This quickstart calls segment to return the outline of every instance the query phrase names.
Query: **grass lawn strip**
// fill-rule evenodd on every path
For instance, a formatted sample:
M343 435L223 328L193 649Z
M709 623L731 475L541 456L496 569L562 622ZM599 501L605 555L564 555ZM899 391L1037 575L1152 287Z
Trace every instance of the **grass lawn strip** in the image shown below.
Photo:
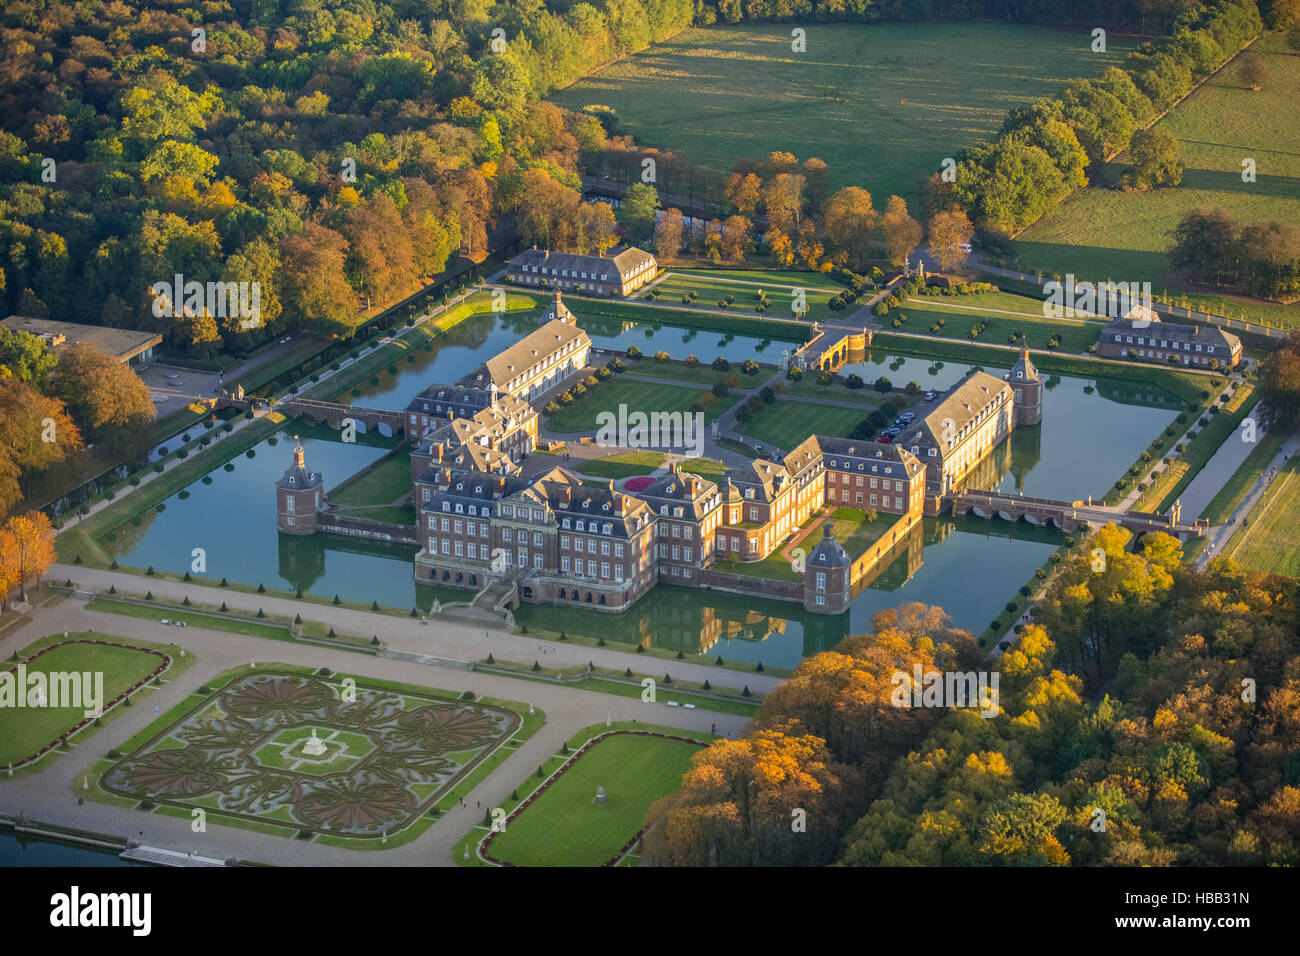
M173 650L111 635L74 632L67 638L51 637L25 648L17 661L8 661L1 670L14 674L11 680L18 681L20 664L29 679L33 673L103 674L102 711L98 719L100 727L126 697L133 694L155 677L161 677L178 660ZM18 770L37 762L74 734L83 739L80 732L95 725L96 718L87 717L84 706L51 707L55 691L48 677L45 692L46 706L14 708L5 716L5 733L0 736L0 765ZM15 693L27 695L27 689L14 684Z

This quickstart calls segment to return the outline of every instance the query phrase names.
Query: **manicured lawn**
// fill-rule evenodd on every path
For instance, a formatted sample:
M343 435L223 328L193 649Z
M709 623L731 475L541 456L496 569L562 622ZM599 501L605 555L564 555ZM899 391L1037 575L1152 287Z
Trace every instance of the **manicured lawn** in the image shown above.
M682 297L691 291L697 295L691 304L700 308L720 308L757 317L794 319L794 291L803 290L806 319L818 322L836 316L826 303L844 288L817 273L805 272L777 273L744 273L672 271L653 288L657 300L670 304L682 305ZM763 312L757 311L759 292L766 293L769 305ZM728 294L735 300L724 306L720 305Z
M1300 524L1300 457L1293 457L1287 462L1247 518L1248 525L1239 529L1224 548L1224 554L1250 569L1292 576L1300 575L1300 550L1296 544L1296 529Z
M824 387L817 382L817 374L810 372L797 381L784 380L788 395L815 398L828 398L836 401L860 403L864 406L862 413L863 418L886 400L886 396L873 390L869 381L864 388L856 389L848 389L841 380Z
M1294 121L1296 99L1300 94L1300 58L1287 53L1281 36L1263 36L1251 48L1261 53L1272 80L1259 92L1243 90L1237 80L1237 62L1230 64L1156 125L1177 139L1186 170L1180 186L1130 194L1107 188L1129 164L1125 154L1104 171L1100 183L1080 192L1021 235L1015 245L1022 256L1021 268L1074 275L1094 281L1151 281L1154 294L1173 293L1179 301L1186 290L1183 278L1172 274L1167 252L1169 234L1187 212L1198 207L1223 208L1242 222L1269 219L1300 223L1300 179L1294 174L1294 157L1300 153L1300 125ZM1232 301L1227 294L1190 294L1194 308L1228 301L1228 315L1283 327L1300 327L1300 307ZM1242 183L1242 159L1250 157L1257 161L1257 182Z
M832 524L835 537L854 560L882 537L897 523L901 516L897 514L878 511L874 521L868 521L868 513L864 510L845 508L837 508L828 519ZM821 531L816 529L806 540L804 546L809 549L820 539Z
M643 381L625 377L617 377L611 379L546 419L546 428L558 432L593 432L598 428L597 417L601 411L609 411L617 415L620 404L625 404L629 413L639 411L649 415L655 412L687 412L691 406L709 393L704 390ZM714 419L739 399L734 394L719 400L705 411L706 422Z
M533 804L507 823L505 830L491 843L490 852L496 859L524 866L596 866L615 855L639 830L652 803L676 789L699 747L686 742L657 737L619 734L602 740L570 765ZM593 803L597 787L604 787L609 799L603 804Z
M684 382L710 387L730 376L734 376L740 380L742 388L754 387L758 381L772 374L772 369L763 370L752 376L742 374L738 363L725 372L716 371L707 363L695 368L689 368L679 361L659 361L647 356L641 359L626 362L627 374L638 376L675 379Z
M95 598L87 604L87 610L100 611L158 622L165 618L170 621L183 621L186 625L275 640L284 640L288 635L285 628L255 623L236 617L227 618L189 612L166 606L157 608L116 601L109 598Z
M659 452L639 451L610 456L602 459L583 462L574 468L584 474L617 479L639 475L648 475L663 464L665 455Z
M69 635L69 640L78 642L57 647L28 664L28 676L34 673L77 672L103 675L103 697L101 706L148 677L163 662L158 655L123 647L112 647L79 642L88 640L105 640L128 645L138 643L131 639L111 635L76 632ZM59 738L85 719L88 705L77 707L6 707L0 739L0 767L25 759ZM7 671L17 667L19 662L6 661L0 670ZM52 688L46 687L46 703L53 703ZM20 652L20 662L29 655Z
M327 489L327 498L332 502L342 505L389 505L412 491L410 455L403 448L399 450L375 463L358 476L335 489Z
M845 437L868 414L868 410L802 402L797 403L779 400L771 405L765 405L756 418L747 424L738 426L738 431L788 451L811 434Z
M1010 108L1056 92L1070 78L1097 75L1120 62L1134 43L1112 33L1106 54L1090 52L1088 31L1048 29L995 23L821 24L799 21L807 31L807 53L793 53L789 23L686 29L634 56L622 59L551 96L561 106L576 110L599 103L616 109L622 130L643 143L682 152L687 158L727 171L738 158L761 159L775 149L825 160L833 186L858 185L867 188L881 209L891 192L912 199L922 179L938 169L942 159L995 133ZM660 168L661 190L672 190Z
M716 481L731 471L730 467L722 462L706 457L688 459L678 470L695 474Z
M986 343L1025 345L1038 349L1047 348L1049 339L1058 335L1061 341L1058 347L1063 352L1083 353L1098 340L1105 322L1046 318L1042 314L1042 301L1004 293L946 297L932 296L910 298L882 320L887 324L901 314L908 319L897 331L919 334L931 333L941 338L967 339L970 331L980 322L988 323L975 341ZM941 319L944 323L936 333L930 331ZM1010 336L1026 336L1011 343Z

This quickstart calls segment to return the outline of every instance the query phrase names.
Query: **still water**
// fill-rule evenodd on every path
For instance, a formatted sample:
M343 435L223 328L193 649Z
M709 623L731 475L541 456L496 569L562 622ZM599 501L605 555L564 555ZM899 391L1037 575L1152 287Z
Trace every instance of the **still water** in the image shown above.
M111 867L148 866L145 864L121 859L115 852L88 847L37 839L5 830L0 832L0 868L11 867Z
M396 374L386 368L372 379L333 397L336 401L351 402L368 407L403 409L423 389L433 383L451 384L537 327L535 311L497 315L486 314L467 318L437 338L428 348L418 349L395 364ZM706 364L721 356L737 364L752 356L760 361L779 364L783 350L796 348L796 343L671 326L657 323L624 321L583 313L583 303L577 300L567 302L596 348L625 350L634 345L647 355L662 350L679 359L694 354Z
M555 607L524 606L518 615L520 623L790 668L805 656L834 646L845 634L865 629L873 612L911 600L944 606L958 626L981 632L1062 540L1056 531L981 519L941 517L927 520L872 581L867 581L849 612L835 617L806 614L795 605L665 585L624 615L585 614ZM162 513L152 510L115 530L103 543L121 563L183 572L197 546L207 551L207 576L393 606L427 608L434 600L466 600L469 593L415 584L412 574L413 547L373 544L330 535L288 536L276 532L274 483L289 465L293 431L302 434L308 468L322 472L329 488L384 454L391 444L372 437L356 444L342 444L326 426L303 430L298 424L254 448L254 458L236 457L233 471L217 468L210 484L193 483L188 499L168 498ZM970 486L1065 499L1102 495L1181 409L1177 398L1152 387L1119 381L1047 376L1042 424L1018 429L986 461ZM451 381L534 326L533 319L481 316L462 322L426 351L348 399L379 407L401 407L428 383ZM609 348L644 342L641 349L711 360L710 345L735 362L755 353L761 341L740 335L723 345L723 335L664 326L606 326L583 320L595 343ZM857 368L864 378L888 377L939 389L956 383L971 367L873 352ZM789 346L779 340L766 346L770 352Z

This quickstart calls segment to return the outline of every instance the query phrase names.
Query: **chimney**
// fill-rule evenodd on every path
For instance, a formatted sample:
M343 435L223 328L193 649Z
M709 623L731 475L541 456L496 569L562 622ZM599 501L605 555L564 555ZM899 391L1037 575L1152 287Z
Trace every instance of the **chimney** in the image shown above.
M614 479L607 479L607 489L612 492L614 489Z
M676 461L673 461L669 466L669 472L672 474L678 474L678 465Z
M436 461L440 464L443 458L444 448L443 443L438 443L434 446L436 457Z
M502 493L504 493L506 485L506 479L504 475L499 478L498 486Z

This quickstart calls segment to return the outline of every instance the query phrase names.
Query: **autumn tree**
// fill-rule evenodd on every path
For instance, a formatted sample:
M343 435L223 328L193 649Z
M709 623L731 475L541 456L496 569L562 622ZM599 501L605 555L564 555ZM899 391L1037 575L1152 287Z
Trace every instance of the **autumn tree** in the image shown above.
M1159 129L1152 129L1136 131L1130 142L1130 155L1132 163L1123 176L1124 184L1136 189L1147 189L1163 185L1176 186L1181 182L1184 165L1179 157L1178 144L1173 136Z
M152 423L156 410L147 386L129 366L85 343L79 343L60 352L58 364L51 376L51 392L64 402L73 420L79 423L91 439L120 454L139 452L147 447L152 437Z
M844 187L832 195L823 206L824 229L827 237L837 247L847 255L848 263L854 268L860 268L871 253L873 233L877 222L877 214L873 207L870 193L859 187Z
M7 610L9 593L20 584L19 563L19 551L17 542L6 524L0 526L0 611ZM0 481L3 481L3 472L5 459L0 451Z
M797 233L802 219L805 182L803 175L782 172L775 175L764 188L764 204L769 223L789 235Z
M280 245L283 267L284 299L309 328L327 335L344 335L350 333L359 320L355 295L345 276L344 265L348 249L347 240L337 232L317 223L306 222L301 233L284 237Z
M616 222L613 208L606 202L596 202L579 205L577 213L579 239L578 252L591 252L602 257L617 243Z
M722 225L721 238L721 253L729 262L738 263L743 262L752 226L751 222L743 216L735 215L729 217Z
M821 209L829 194L829 177L827 164L819 158L811 157L803 162L801 171L805 179L806 201L810 209Z
M905 200L896 195L890 195L881 225L887 256L891 265L901 266L920 243L922 239L923 233L921 225L909 215Z
M743 174L734 172L729 178L724 191L724 197L728 208L743 216L752 216L762 198L763 192L763 181L754 173Z
M794 257L792 244L788 235L776 227L770 227L764 235L765 242L773 263L781 267L789 267L793 262Z
M0 378L0 515L9 513L23 498L22 481L68 460L83 444L81 435L60 399L42 394L18 378Z
M34 577L38 588L42 577L57 559L54 544L55 537L49 518L43 512L31 511L26 514L13 516L5 525L6 537L0 540L0 544L6 544L12 549L17 570L17 584L19 588L21 601L26 601L25 587L28 581Z
M681 248L683 239L684 220L681 211L675 208L666 209L655 229L654 242L656 256L660 262L673 259L677 256Z
M962 246L969 243L974 234L973 227L964 211L956 210L938 213L928 223L929 244L942 270L951 271L960 268L967 262L969 254Z

